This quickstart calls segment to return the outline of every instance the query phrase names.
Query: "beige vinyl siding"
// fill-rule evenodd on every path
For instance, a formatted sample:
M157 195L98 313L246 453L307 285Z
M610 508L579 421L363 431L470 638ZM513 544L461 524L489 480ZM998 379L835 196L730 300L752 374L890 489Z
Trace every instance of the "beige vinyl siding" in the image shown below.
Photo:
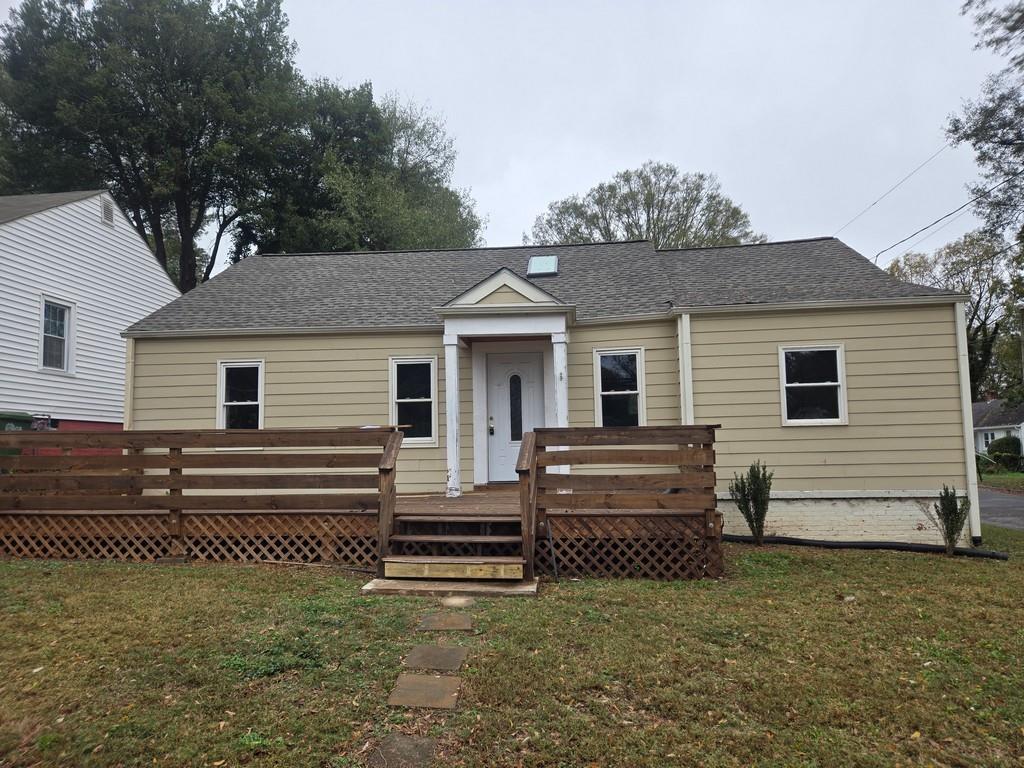
M533 303L530 299L507 285L503 285L479 300L476 304L526 304Z
M644 362L646 413L648 426L680 424L679 375L677 332L677 320L671 319L646 322L631 322L575 327L570 330L568 346L569 396L569 426L595 426L594 349L644 348Z
M722 424L716 449L719 490L726 490L729 478L759 458L775 471L774 490L925 490L941 488L944 482L966 490L965 460L953 305L942 306L732 314L728 316L693 315L691 330L695 422ZM778 354L779 346L820 344L844 344L849 425L823 426L783 426Z
M446 480L445 436L446 428L444 353L441 334L378 334L358 335L237 336L188 339L136 339L134 346L134 362L130 390L133 394L131 420L133 429L216 428L217 361L253 359L264 360L264 427L281 428L381 425L389 423L389 357L412 356L437 357L437 401L439 440L437 447L405 446L400 455L397 478L400 492L443 492ZM472 488L472 407L471 362L468 350L460 350L461 460L464 489Z

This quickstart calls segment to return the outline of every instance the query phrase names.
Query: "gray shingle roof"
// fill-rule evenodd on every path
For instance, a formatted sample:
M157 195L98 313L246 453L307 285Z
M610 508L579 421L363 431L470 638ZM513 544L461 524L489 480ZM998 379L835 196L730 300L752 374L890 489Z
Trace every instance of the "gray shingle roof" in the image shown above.
M246 259L129 328L126 335L169 332L303 330L343 328L440 325L436 309L504 266L526 279L529 256L542 252L559 256L559 274L527 278L565 303L575 305L577 320L665 313L673 308L766 303L905 298L946 295L943 291L899 282L834 237L730 247L659 251L646 241L541 247L530 246L443 251L365 252L252 256Z
M972 404L974 428L1013 426L1017 426L1024 423L1024 402L1011 407L1005 400L996 400L977 402Z
M102 194L105 190L89 190L83 191L0 196L0 224L4 224L45 210L92 197Z

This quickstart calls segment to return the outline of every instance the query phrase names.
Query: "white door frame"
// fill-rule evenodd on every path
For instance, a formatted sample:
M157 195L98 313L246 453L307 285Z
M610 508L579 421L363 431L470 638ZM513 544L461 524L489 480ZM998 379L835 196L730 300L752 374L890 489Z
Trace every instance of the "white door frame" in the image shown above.
M489 479L487 416L487 353L542 352L545 426L555 426L553 420L555 393L553 375L553 347L549 338L519 341L473 342L471 348L472 365L473 437L473 449L474 485L486 485Z

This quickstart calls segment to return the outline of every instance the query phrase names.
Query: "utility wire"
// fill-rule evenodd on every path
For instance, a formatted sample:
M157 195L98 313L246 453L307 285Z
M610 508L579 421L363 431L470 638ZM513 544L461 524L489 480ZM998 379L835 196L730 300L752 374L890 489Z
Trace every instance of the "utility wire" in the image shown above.
M921 228L904 238L881 250L874 257L874 263L877 264L878 257L883 254L904 243L963 210L979 200L985 197L999 187L1024 174L1024 168L1017 172L988 188L978 195L955 209L943 215L924 227Z
M924 161L882 194L878 199L871 203L836 231L832 236L835 237L844 230L860 218L904 183L950 146L946 143Z

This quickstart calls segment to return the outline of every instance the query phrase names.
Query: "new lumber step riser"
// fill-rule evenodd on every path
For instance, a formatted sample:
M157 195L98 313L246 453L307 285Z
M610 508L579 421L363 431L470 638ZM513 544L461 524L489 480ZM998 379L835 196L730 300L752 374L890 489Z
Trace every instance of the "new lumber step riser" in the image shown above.
M471 580L487 579L506 580L523 580L523 568L522 564L501 563L429 563L389 562L385 559L384 578L456 579Z

